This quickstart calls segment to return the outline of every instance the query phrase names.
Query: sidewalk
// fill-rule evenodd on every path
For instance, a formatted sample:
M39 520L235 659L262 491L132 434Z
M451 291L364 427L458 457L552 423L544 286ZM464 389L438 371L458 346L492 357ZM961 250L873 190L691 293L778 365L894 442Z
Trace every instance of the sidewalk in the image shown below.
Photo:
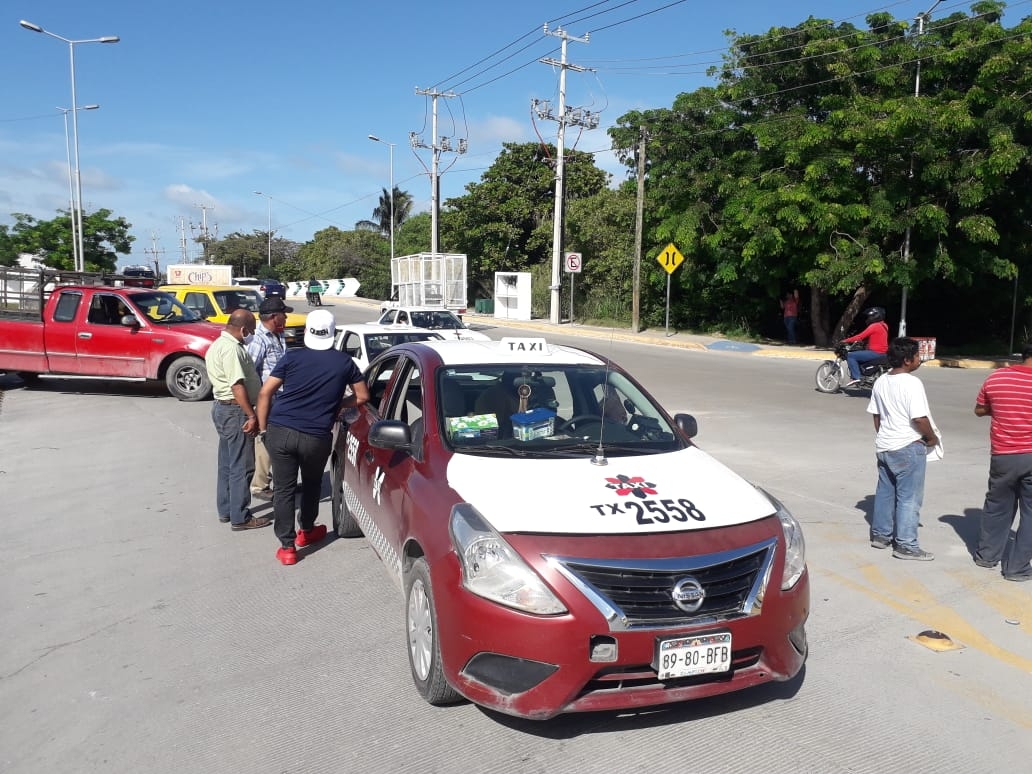
M664 329L649 329L633 334L629 328L607 328L570 323L555 326L544 320L525 321L506 319L498 319L490 315L468 313L463 318L472 323L488 324L492 323L547 332L555 331L567 335L640 342L656 345L698 350L738 352L760 356L820 360L833 359L834 353L829 349L820 349L813 346L792 346L778 342L770 342L761 344L731 340L717 336L685 333L671 330L668 336ZM1016 361L1005 358L939 357L924 363L923 367L971 368L990 369L1003 367Z
M813 346L792 346L779 342L756 343L736 341L717 336L684 333L672 329L668 336L664 329L648 329L633 334L629 328L608 328L565 322L556 327L544 319L523 320L507 319L470 311L462 316L466 322L483 325L503 325L514 328L523 328L547 334L553 332L572 336L623 341L635 341L654 345L696 350L736 352L760 356L820 360L833 359L834 353L829 349L819 349ZM1003 367L1015 363L1014 359L983 357L938 357L924 363L923 367L991 369ZM359 297L339 297L335 301L378 307L380 302Z

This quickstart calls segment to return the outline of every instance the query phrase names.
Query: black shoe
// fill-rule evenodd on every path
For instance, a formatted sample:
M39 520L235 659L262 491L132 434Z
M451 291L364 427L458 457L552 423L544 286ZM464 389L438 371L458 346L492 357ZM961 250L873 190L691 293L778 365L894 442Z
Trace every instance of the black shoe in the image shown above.
M264 517L255 517L253 516L246 521L238 524L233 524L231 528L234 531L247 530L261 528L269 526L272 523L270 518Z
M877 549L886 549L892 546L893 542L891 538L887 538L874 535L870 538L870 546Z
M934 554L923 550L919 548L915 549L906 548L898 545L893 551L893 557L906 560L929 561L934 560Z
M219 516L218 519L220 523L229 523L232 519L228 516Z
M997 567L998 562L992 562L981 559L976 557L973 562L978 566L984 568L992 569Z
M1019 582L1023 582L1032 580L1032 573L1023 573L1025 574L1004 575L1005 580Z

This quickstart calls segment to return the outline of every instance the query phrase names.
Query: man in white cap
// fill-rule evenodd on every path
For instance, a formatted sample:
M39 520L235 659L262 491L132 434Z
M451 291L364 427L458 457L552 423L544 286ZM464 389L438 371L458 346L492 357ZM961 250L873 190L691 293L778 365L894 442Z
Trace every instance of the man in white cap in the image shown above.
M324 469L331 450L333 424L343 410L367 403L369 393L361 372L350 356L334 348L335 319L329 310L314 310L307 315L303 348L290 349L280 359L262 386L257 403L258 426L272 462L274 529L281 544L276 556L283 565L294 565L297 561L296 548L317 543L326 536L326 526L316 524ZM301 478L301 501L297 519L300 529L296 531L294 505L299 470Z

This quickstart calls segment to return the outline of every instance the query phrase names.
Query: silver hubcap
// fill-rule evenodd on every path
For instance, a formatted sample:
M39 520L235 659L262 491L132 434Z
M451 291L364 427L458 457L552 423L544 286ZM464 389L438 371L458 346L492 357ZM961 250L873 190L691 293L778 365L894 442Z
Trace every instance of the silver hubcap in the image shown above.
M408 612L407 619L409 646L413 667L420 680L425 680L429 674L434 634L428 599L425 587L421 580L416 580L411 587L408 604Z
M198 370L193 368L182 368L176 375L176 382L181 389L188 392L193 392L199 389L201 380L200 374Z

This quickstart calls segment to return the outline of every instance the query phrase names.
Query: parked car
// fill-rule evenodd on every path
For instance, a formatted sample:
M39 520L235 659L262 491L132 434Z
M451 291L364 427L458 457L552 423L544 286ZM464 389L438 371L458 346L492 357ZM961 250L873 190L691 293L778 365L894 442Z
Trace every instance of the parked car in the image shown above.
M628 709L717 695L795 676L806 661L809 588L802 529L782 503L729 470L694 444L697 422L690 414L669 415L625 370L606 358L537 338L506 338L496 342L436 341L400 344L376 357L365 372L371 401L350 413L336 431L330 465L333 527L341 537L364 535L404 594L404 634L414 686L431 705L466 699L504 713L541 720L563 712Z
M284 284L277 280L273 279L260 279L259 289L265 298L273 296L285 297L286 293L286 288Z
M170 293L202 318L215 323L224 324L228 322L230 313L237 308L244 308L254 313L257 319L260 305L263 299L257 289L245 286L167 285L160 289ZM287 314L284 333L288 348L303 346L305 315L292 312Z
M158 284L157 277L153 269L146 266L129 266L124 268L121 272L122 277L124 277L124 285L132 287L154 288Z
M262 280L250 277L234 277L232 281L234 285L258 287L262 286Z
M439 332L446 338L453 338L467 340L490 341L490 337L485 334L470 328L452 311L445 309L433 307L400 307L387 309L374 324L385 325L410 325Z
M437 332L410 326L393 326L387 330L382 325L365 324L337 325L335 347L351 356L359 367L364 370L371 360L392 346L403 343L420 341L443 340L444 337Z

